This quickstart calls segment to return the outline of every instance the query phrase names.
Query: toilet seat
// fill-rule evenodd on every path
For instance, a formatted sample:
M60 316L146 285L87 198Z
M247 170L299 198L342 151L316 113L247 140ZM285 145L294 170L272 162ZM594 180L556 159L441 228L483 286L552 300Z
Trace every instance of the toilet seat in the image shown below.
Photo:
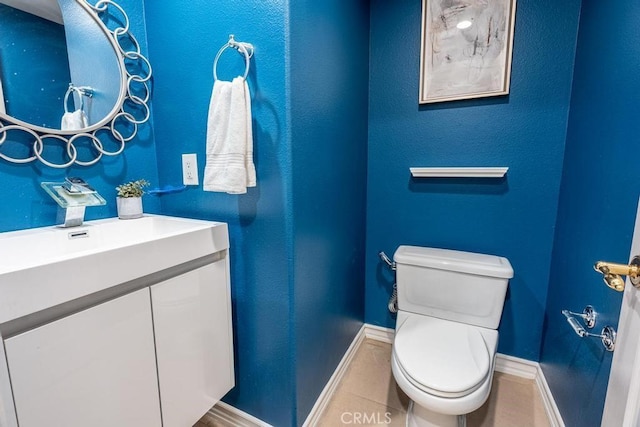
M465 396L473 392L483 385L491 371L493 356L489 350L483 336L477 327L425 316L408 317L397 331L394 343L394 355L402 372L410 383L425 392L436 396L452 398Z

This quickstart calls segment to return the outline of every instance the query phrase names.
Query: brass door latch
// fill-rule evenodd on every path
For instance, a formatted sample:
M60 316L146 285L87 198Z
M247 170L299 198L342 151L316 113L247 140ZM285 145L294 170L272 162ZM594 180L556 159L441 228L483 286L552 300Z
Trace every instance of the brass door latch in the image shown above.
M625 285L625 281L621 276L623 275L628 276L631 282L636 288L640 288L640 256L636 254L629 265L613 263L603 261L599 261L594 264L594 269L603 274L603 278L607 286L619 292L623 292Z

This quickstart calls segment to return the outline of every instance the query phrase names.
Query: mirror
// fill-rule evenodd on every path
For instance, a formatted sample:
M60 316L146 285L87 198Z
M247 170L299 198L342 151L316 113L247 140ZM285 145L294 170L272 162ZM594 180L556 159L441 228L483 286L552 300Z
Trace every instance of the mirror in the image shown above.
M67 88L65 82L71 82L63 26L57 23L0 3L0 81L3 91L2 103L0 111L28 123L54 128L59 127L63 111L62 106L62 98ZM33 61L37 58L37 66L33 66Z
M151 77L151 65L141 53L137 41L129 30L129 20L124 10L112 0L99 0L93 4L86 0L0 0L0 102L0 148L0 158L16 163L26 163L37 160L51 167L62 168L73 164L93 165L104 155L116 155L122 152L126 143L135 137L139 124L145 123L149 117L148 101L150 96L148 82ZM14 148L34 139L30 152L25 156L24 149ZM76 147L76 141L82 142L81 154ZM46 160L54 155L56 160Z
M35 126L60 130L62 118L65 111L64 100L67 99L66 111L76 111L82 106L87 118L87 125L98 123L106 117L116 105L121 86L125 84L122 80L117 53L108 38L107 34L80 4L74 0L17 0L0 0L0 82L3 86L5 111L9 116ZM90 97L74 90L66 97L70 83L75 87L88 87L95 88Z

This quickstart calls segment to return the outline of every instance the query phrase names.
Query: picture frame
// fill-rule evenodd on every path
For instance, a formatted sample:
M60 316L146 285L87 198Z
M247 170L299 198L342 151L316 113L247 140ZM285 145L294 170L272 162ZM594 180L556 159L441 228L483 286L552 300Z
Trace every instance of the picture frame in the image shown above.
M420 88L419 103L423 104L477 98L507 95L510 89L511 67L515 21L516 0L422 0L422 31L420 73Z

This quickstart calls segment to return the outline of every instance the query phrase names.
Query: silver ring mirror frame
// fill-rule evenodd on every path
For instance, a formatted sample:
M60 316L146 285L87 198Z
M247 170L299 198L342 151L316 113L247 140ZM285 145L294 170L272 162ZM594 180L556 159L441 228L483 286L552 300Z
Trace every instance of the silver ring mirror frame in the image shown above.
M103 155L110 156L119 155L124 149L125 144L135 138L139 125L148 121L150 114L148 103L151 91L149 85L152 74L152 70L149 60L141 53L139 43L130 31L129 19L124 9L113 0L99 0L93 5L87 0L76 0L105 33L117 57L120 73L120 88L117 102L109 114L99 122L81 130L61 130L46 128L28 123L4 114L0 113L0 148L9 143L7 131L22 131L35 139L30 157L14 158L0 152L0 158L12 163L23 164L38 160L45 165L54 168L66 168L74 165L89 166L98 162ZM41 155L44 149L44 140L56 140L66 145L67 162L60 164L45 160ZM74 142L83 137L88 138L97 154L95 158L88 160L78 159ZM110 30L99 16L109 12L109 5L118 10L122 16L125 26ZM114 151L106 151L97 134L105 131L109 132L120 147ZM144 119L136 119L132 113L124 110L127 100L144 110L145 115ZM140 64L142 69L148 73L144 76L130 73L126 66L125 59ZM125 120L133 127L132 134L125 136L116 129L116 120ZM143 85L138 88L144 87L144 98L133 95L132 85ZM131 42L135 50L125 50L120 43L121 38Z

